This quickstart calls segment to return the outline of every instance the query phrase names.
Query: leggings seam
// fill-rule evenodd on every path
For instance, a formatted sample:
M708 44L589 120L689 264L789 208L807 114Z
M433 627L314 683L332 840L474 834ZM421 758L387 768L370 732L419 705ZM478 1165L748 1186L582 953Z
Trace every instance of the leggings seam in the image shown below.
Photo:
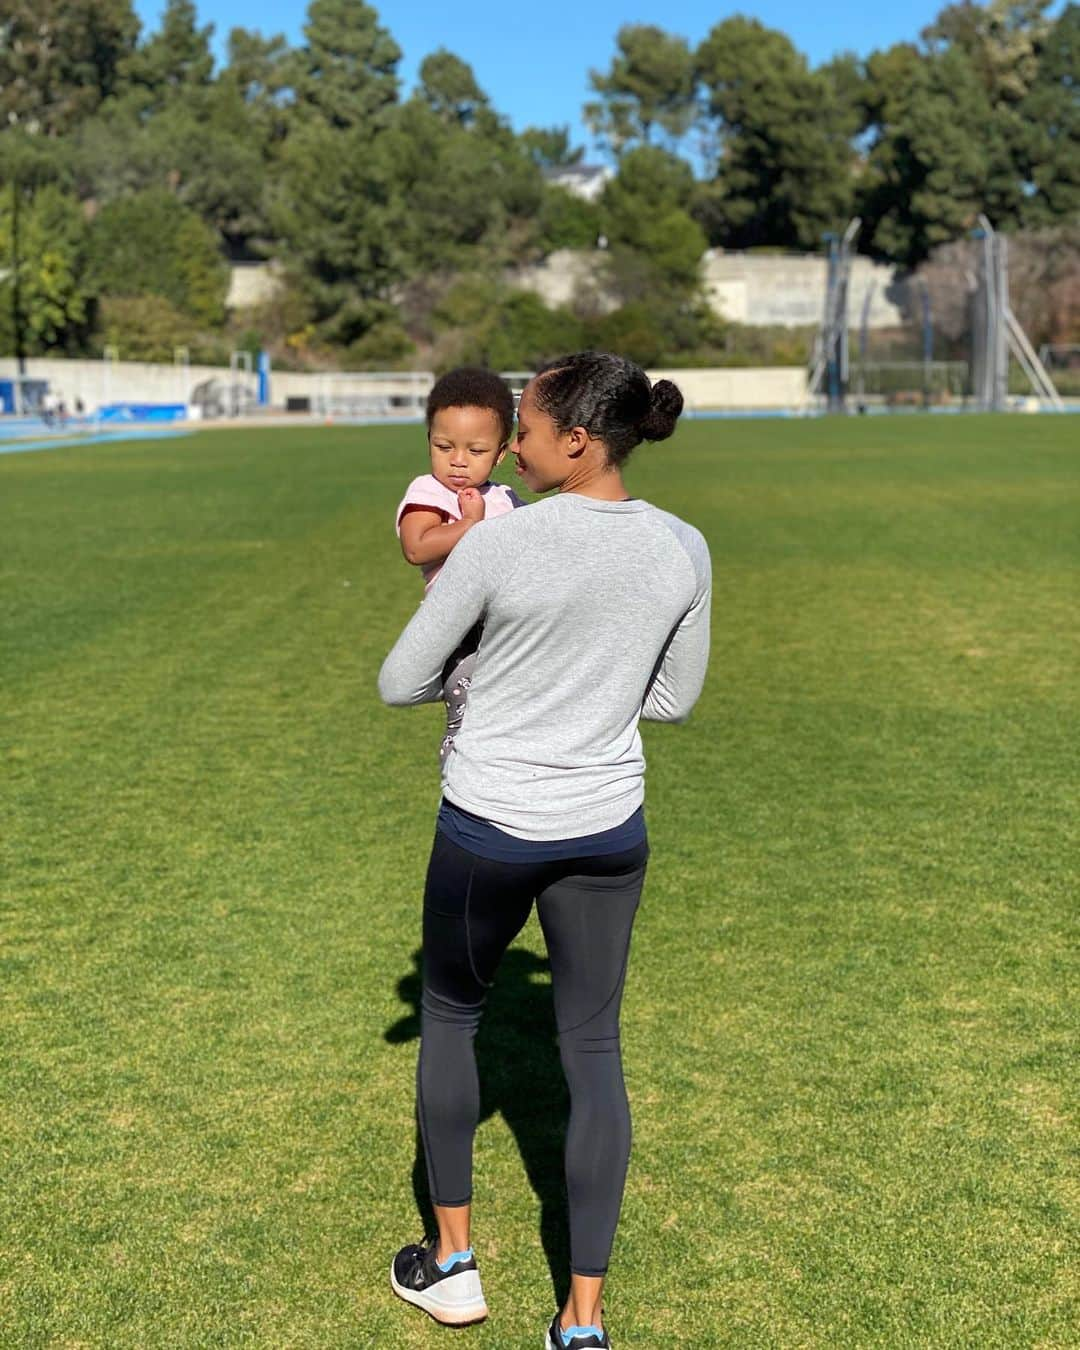
M632 923L627 937L620 968L614 987L603 1003L587 1016L577 1023L570 1026L557 1028L557 1035L562 1036L577 1030L601 1014L615 998L624 981L628 965L629 952L632 936Z
M471 899L476 868L475 862L470 862L469 879L466 891L464 916L466 951L470 970L478 985L484 990L491 986L480 977L475 964L471 937L470 910Z

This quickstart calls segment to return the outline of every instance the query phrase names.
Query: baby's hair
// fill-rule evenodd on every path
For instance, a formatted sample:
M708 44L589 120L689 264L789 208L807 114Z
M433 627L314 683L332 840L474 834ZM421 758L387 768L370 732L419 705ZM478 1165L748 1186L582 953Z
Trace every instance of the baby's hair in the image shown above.
M560 433L579 425L607 446L610 463L621 465L642 440L659 441L671 436L683 407L683 397L677 386L664 378L652 386L643 369L628 359L606 352L584 351L550 362L539 371L533 391L538 408L552 417Z
M514 397L509 385L498 375L486 369L474 367L460 367L447 372L438 379L429 393L426 406L426 422L429 433L436 413L446 408L473 407L488 409L496 415L500 428L500 446L510 440L515 417Z

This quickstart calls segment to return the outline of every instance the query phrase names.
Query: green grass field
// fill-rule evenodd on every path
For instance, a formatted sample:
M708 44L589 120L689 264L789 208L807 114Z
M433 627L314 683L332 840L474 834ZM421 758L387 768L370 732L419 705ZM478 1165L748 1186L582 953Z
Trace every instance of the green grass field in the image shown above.
M419 898L436 803L440 709L385 710L375 696L376 669L422 592L393 540L392 514L405 481L425 468L418 429L206 432L186 439L0 457L2 868L0 900L0 1345L15 1347L540 1347L566 1256L560 1209L561 1088L541 939L534 920L508 956L479 1045L486 1104L476 1154L475 1239L493 1317L483 1327L448 1333L392 1297L385 1274L393 1250L418 1235L412 1095L417 1033ZM1076 921L1080 874L1080 424L1070 418L695 423L632 462L631 489L692 520L710 539L715 571L714 653L704 697L687 726L645 728L653 862L630 965L623 1034L636 1140L606 1305L614 1347L1072 1346L1077 1344Z

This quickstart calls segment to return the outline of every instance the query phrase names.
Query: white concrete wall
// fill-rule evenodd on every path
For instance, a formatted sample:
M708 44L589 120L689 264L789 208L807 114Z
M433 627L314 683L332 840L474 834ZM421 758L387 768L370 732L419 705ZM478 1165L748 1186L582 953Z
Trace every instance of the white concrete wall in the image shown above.
M282 281L279 267L274 261L233 263L230 267L230 282L225 304L228 309L249 308L267 302L281 289Z
M103 403L120 401L174 403L189 402L193 390L200 382L214 378L228 385L231 375L230 369L195 365L186 372L173 366L142 363L90 361L33 358L27 362L27 376L46 380L71 411L78 396L89 413ZM765 368L682 369L649 371L651 378L670 378L680 386L689 409L781 408L799 405L806 391L806 373L803 368ZM376 376L348 375L335 384L338 389L384 397L407 395L423 397L430 384L430 374L404 372ZM324 374L276 372L271 377L272 407L281 410L289 396L314 398L333 387ZM14 359L0 359L0 378L16 375Z
M822 255L762 255L711 250L702 259L703 286L710 305L719 316L750 326L817 326L823 319L828 264ZM615 298L606 291L601 280L606 256L602 251L561 250L554 252L537 265L508 271L507 280L513 285L535 292L548 306L567 305L579 300L584 291L592 291L602 312L615 308ZM849 288L849 321L854 331L861 323L864 300L870 295L868 318L870 328L890 328L902 325L905 286L893 269L857 255L852 261Z
M507 270L506 279L511 286L534 293L550 308L575 304L585 300L600 313L608 313L618 306L618 301L604 285L603 276L607 255L604 251L559 249L534 265Z
M668 378L681 389L688 410L700 411L736 409L780 409L798 406L805 397L807 385L807 371L800 367L768 367L764 368L728 368L649 370L650 379Z
M201 380L230 374L213 367L193 366L185 370L171 365L147 363L28 358L25 371L30 378L48 380L53 392L63 398L69 410L73 408L76 398L80 398L89 412L102 404L127 401L166 403L187 403L192 390ZM0 373L5 377L16 376L16 363L12 358L0 359Z
M703 278L706 291L716 312L732 321L759 326L798 326L819 324L823 317L827 279L827 262L823 256L760 255L709 250L703 261ZM860 326L865 298L870 297L868 320L870 328L897 327L903 323L904 286L892 268L857 255L852 261L849 285L849 322L854 329Z
M80 398L88 412L105 403L126 402L188 403L198 384L212 379L228 384L234 378L229 368L195 365L186 368L167 364L29 358L26 364L27 377L48 380L54 393L63 398L69 410L73 408L76 398ZM274 405L282 407L289 395L314 396L325 386L325 377L320 373L271 373L271 394ZM16 364L13 358L0 358L0 377L16 376ZM243 380L254 388L255 378L243 376ZM380 385L373 392L389 392Z

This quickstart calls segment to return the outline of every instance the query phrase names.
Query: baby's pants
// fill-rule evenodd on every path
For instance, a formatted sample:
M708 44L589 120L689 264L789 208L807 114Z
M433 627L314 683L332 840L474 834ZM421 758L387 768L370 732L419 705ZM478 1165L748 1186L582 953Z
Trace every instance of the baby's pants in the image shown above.
M443 697L447 711L447 727L439 750L440 768L445 772L446 761L453 747L454 739L461 727L467 703L467 698L475 667L477 651L482 631L478 624L466 636L444 666L442 675Z

